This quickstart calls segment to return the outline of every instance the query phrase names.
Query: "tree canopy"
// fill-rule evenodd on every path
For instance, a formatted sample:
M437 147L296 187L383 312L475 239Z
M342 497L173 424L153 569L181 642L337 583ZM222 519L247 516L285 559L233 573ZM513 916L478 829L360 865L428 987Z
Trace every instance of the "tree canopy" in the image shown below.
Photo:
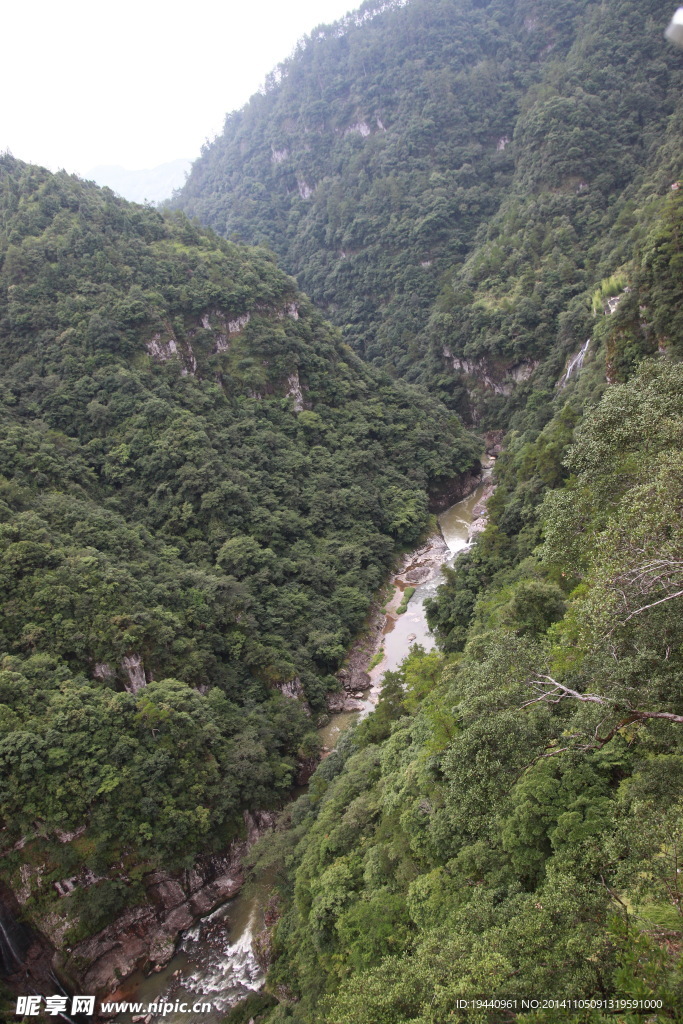
M428 524L429 492L476 463L481 446L438 401L361 364L267 253L223 241L179 215L136 206L65 173L54 175L6 156L0 160L0 540L2 593L0 731L2 844L14 873L28 860L44 862L35 898L55 899L51 881L83 870L122 881L119 896L132 899L130 864L190 865L197 854L221 848L241 829L244 809L278 806L317 741L304 705L280 692L297 678L310 705L318 712L398 548L412 544ZM85 837L64 845L58 836L86 825Z

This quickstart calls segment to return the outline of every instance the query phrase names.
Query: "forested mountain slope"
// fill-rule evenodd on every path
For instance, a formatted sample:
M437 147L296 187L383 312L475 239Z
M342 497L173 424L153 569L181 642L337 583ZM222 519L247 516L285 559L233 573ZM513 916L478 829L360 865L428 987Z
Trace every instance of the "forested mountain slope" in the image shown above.
M140 878L158 865L190 867L197 853L219 850L241 829L243 810L276 806L292 784L299 761L317 749L313 725L294 692L320 710L345 652L399 545L414 542L428 520L428 491L476 463L479 445L439 403L362 365L265 251L246 249L190 225L182 214L162 215L60 172L57 176L5 156L0 159L0 596L0 750L3 877L24 892L29 919L48 920L57 900L72 945L141 897Z
M666 144L683 87L681 56L661 38L671 12L666 0L571 0L492 2L469 0L397 0L387 3L368 3L339 23L315 30L267 81L264 92L227 117L223 134L204 150L175 204L224 235L271 246L304 288L343 329L347 340L368 359L427 382L472 416L493 397L495 406L559 344L565 356L585 340L579 316L569 326L559 318L573 298L620 267L619 251L643 195L669 188L674 170ZM672 131L680 140L680 119Z
M592 348L585 365L548 398L538 390L514 416L496 467L497 491L489 503L490 522L471 551L461 557L429 611L442 651L414 651L397 673L387 673L378 709L322 764L276 836L263 844L257 863L278 879L279 919L271 935L269 988L280 1004L253 1014L257 1022L316 1024L445 1024L446 1020L495 1024L517 1019L534 1024L681 1021L683 1013L683 926L680 884L683 807L683 460L683 325L683 199L678 189L650 208L624 261L620 301L602 304L614 283L596 287Z

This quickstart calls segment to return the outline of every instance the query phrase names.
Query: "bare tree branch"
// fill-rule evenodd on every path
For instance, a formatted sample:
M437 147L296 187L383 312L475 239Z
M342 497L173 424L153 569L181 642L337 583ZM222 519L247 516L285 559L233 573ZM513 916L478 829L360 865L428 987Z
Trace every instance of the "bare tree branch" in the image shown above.
M628 906L621 898L607 883L602 873L600 876L602 884L611 897L624 911L625 922L628 930L629 922L629 913Z
M559 683L550 676L544 676L540 679L532 680L527 684L536 687L555 687L552 691L541 692L540 696L522 705L522 707L526 707L532 704L543 701L553 703L558 703L564 698L569 697L584 702L590 702L602 704L613 703L609 699L595 694L582 694L564 685Z
M619 625L623 625L635 616L640 614L644 611L666 602L674 599L683 595L683 590L678 591L650 604L644 606L634 611L625 618Z
M521 708L525 708L540 702L557 703L566 698L608 706L617 704L614 699L592 693L581 693L568 687L549 676L543 677L529 681L528 685L538 689L542 687L553 687L540 692L539 696L522 704ZM657 719L683 724L683 716L667 712L659 712L636 709L630 703L626 702L627 717L614 726L606 736L599 736L600 724L595 730L595 741L600 747L607 743L618 731L628 725L638 721Z
M617 572L612 577L610 583L621 607L619 613L625 617L616 620L607 634L611 636L615 629L626 624L633 618L652 608L683 596L683 561L675 559L656 558ZM657 600L649 601L650 597L656 596L657 592L664 595ZM639 550L638 554L641 558L644 552ZM648 603L640 604L645 599ZM633 608L637 603L641 606Z

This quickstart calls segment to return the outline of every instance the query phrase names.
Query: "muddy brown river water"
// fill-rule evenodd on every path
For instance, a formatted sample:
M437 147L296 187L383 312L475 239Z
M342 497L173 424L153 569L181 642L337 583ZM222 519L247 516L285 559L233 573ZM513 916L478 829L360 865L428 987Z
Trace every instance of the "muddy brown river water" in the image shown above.
M141 1016L151 1024L219 1024L231 1007L251 992L263 987L264 973L252 951L253 938L264 928L264 911L270 880L265 876L181 935L176 955L161 972L145 977L140 973L129 978L116 995L119 1001L125 999L148 1005L155 1002L185 1003L190 1007L199 1002L211 1003L210 1012L167 1012ZM475 506L481 501L490 473L488 469L482 483L474 492L438 517L440 533L411 555L402 569L392 580L394 591L388 603L382 643L384 658L370 673L372 685L360 712L343 712L332 716L330 722L319 731L321 742L327 749L333 749L342 733L355 721L372 710L378 698L384 672L397 669L415 643L428 651L436 645L427 625L424 602L434 595L442 580L442 566L452 564L460 553L466 549ZM403 615L396 611L408 586L416 586ZM115 1019L122 1024L128 1024L134 1015L122 1014Z

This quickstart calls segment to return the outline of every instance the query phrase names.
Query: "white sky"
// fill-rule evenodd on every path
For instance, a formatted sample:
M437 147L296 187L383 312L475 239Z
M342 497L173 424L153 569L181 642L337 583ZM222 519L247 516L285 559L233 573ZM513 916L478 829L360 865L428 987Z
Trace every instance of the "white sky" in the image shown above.
M34 0L30 2L5 2L0 22L3 44L0 59L0 151L8 149L19 159L83 174L98 164L118 164L131 169L145 169L181 157L196 158L204 141L221 132L225 113L242 106L261 85L267 73L290 54L299 38L321 23L330 23L361 4L359 0L225 0L191 0L182 4L154 0Z

